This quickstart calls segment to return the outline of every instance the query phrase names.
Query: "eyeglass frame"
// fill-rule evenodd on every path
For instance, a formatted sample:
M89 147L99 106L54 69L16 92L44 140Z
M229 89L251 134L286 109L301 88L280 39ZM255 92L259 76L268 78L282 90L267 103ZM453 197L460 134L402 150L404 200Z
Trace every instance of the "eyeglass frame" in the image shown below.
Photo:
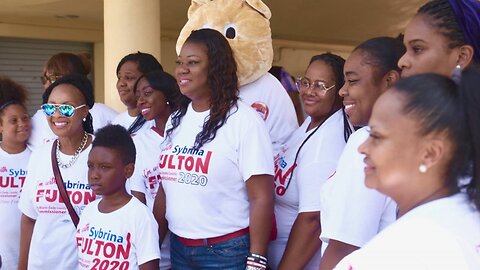
M83 104L76 107L72 105L66 104L59 104L49 103L45 103L40 106L40 107L46 116L53 116L57 110L59 113L59 114L65 117L70 118L74 116L76 110L86 106L88 105L84 104ZM63 106L71 107L73 108L72 115L68 116L61 112L60 107L62 107ZM49 115L45 110L44 107L46 105L52 105L56 108L55 109L52 114Z
M319 92L323 95L326 95L329 90L333 89L336 85L334 84L329 87L327 87L325 83L322 81L318 80L311 82L310 79L309 79L305 77L298 77L295 81L295 85L297 89L297 91L301 91L301 88L306 88L306 90L310 90L311 89L318 92ZM304 80L309 84L306 87L301 84L301 81ZM317 90L319 84L323 85L323 89L321 89ZM312 88L313 85L313 89Z
M61 78L63 76L61 75L53 75L55 74L49 75L47 76L45 73L44 75L40 77L40 79L42 83L42 84L46 84L47 82L47 81L51 83L52 84L57 80Z

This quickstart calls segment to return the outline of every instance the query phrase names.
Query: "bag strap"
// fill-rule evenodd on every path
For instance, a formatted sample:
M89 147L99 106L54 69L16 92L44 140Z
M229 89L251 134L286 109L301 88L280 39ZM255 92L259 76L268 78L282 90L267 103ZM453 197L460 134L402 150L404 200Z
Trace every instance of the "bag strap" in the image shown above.
M79 217L72 205L66 190L58 165L56 154L56 148L58 143L58 139L56 139L53 144L51 152L52 166L52 167L56 181L57 186L60 193L60 195L66 207L73 222L76 228L79 222Z

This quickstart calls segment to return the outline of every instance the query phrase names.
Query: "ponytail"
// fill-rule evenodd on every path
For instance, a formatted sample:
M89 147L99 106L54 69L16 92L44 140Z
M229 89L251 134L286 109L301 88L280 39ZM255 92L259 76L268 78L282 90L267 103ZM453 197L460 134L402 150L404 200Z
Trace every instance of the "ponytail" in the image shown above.
M470 144L471 146L470 150L472 169L472 175L470 183L468 183L466 187L467 193L470 199L476 206L479 211L480 209L480 93L479 89L480 83L480 66L465 69L463 72L459 88L460 92L460 98L464 109L467 122L467 129L469 133Z

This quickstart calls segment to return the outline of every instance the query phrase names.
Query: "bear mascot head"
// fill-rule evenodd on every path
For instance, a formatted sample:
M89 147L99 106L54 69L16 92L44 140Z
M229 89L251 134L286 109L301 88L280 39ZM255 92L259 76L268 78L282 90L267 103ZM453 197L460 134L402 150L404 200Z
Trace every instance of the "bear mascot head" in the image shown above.
M188 12L188 20L181 31L177 40L176 49L178 55L185 41L193 30L208 28L216 30L224 34L232 48L237 65L240 90L240 99L255 109L265 121L271 137L274 150L275 151L287 140L290 135L298 126L296 115L292 102L280 82L267 71L272 67L273 55L273 50L270 25L271 10L260 0L192 0Z
M256 80L268 72L271 67L273 59L273 51L270 26L269 20L271 16L270 10L262 1L256 0L193 0L188 10L188 20L179 35L176 48L178 55L183 44L190 34L192 30L197 30L203 28L209 28L214 29L222 33L228 40L234 51L237 64L238 72L239 84L244 85Z

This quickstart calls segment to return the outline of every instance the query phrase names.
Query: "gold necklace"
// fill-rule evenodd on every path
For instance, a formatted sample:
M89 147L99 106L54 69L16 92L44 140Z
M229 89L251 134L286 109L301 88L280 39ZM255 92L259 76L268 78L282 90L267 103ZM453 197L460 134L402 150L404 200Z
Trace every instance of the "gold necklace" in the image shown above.
M78 158L79 155L83 150L87 142L88 138L88 133L84 131L84 136L80 145L75 152L73 156L69 161L68 163L64 164L61 162L60 157L60 141L58 141L56 149L56 153L57 161L59 167L65 169L71 167L75 162Z

